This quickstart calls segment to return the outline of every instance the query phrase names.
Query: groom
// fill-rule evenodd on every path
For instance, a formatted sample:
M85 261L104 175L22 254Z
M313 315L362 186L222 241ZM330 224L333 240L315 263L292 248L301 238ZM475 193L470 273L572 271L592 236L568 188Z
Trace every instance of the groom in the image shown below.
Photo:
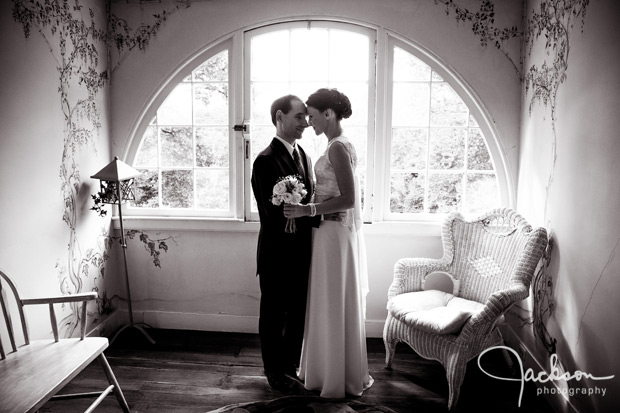
M276 135L269 146L259 153L253 165L251 181L259 212L260 222L257 256L257 273L261 290L259 332L265 374L271 387L284 392L292 389L295 384L292 377L297 378L296 369L299 365L303 337L311 250L312 221L310 217L296 218L296 233L285 233L286 219L283 213L283 206L274 206L270 200L274 186L279 179L291 175L300 175L308 193L301 203L308 203L314 188L311 160L297 143L308 124L306 120L306 107L299 97L288 95L275 100L271 107L271 117L276 130Z

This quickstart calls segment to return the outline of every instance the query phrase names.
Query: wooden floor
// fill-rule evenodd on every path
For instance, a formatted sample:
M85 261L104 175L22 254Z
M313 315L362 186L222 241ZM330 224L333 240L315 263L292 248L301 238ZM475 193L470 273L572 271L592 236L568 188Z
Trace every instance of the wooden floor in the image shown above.
M105 353L124 393L132 412L206 412L229 404L274 399L284 395L270 388L263 374L258 335L249 334L148 329L149 333L157 342L152 345L135 329L126 329ZM443 367L436 362L422 359L403 343L398 345L392 371L384 369L385 350L381 339L372 338L368 340L369 368L376 383L356 400L386 406L399 413L412 412L447 412L448 388ZM482 373L474 359L469 365L457 407L453 411L462 412L552 412L542 396L537 396L531 382L526 383L521 408L517 407L520 383L493 379ZM92 391L105 387L105 379L98 363L94 362L61 392ZM49 401L39 412L60 412L67 413L84 411L88 404L85 400ZM504 377L511 374L501 357L494 358L490 352L484 359L484 369ZM108 396L96 411L102 413L120 411L113 396Z

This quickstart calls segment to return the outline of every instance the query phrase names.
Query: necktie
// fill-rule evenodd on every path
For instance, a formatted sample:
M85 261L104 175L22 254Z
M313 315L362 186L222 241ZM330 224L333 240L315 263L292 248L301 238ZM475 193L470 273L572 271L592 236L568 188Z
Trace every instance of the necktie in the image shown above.
M298 152L297 148L296 147L293 151L293 158L297 167L297 169L302 179L305 179L305 171Z

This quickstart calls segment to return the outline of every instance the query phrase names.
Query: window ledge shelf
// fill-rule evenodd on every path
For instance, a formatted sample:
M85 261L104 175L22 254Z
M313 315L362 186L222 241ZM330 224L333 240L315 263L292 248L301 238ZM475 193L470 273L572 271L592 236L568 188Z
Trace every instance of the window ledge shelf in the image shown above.
M154 230L161 231L195 231L218 232L258 232L260 228L259 222L246 222L234 219L225 219L181 217L128 216L123 219L124 229ZM368 224L364 224L363 230L366 235L419 236L441 236L441 222L425 221L408 221L406 222L380 222ZM119 217L112 217L113 229L120 229Z

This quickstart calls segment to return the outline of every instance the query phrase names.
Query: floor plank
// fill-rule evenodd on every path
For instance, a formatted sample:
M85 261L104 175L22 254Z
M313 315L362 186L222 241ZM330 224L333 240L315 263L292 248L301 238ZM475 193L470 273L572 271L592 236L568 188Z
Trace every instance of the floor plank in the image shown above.
M106 350L106 355L122 388L132 412L205 412L230 404L279 398L282 394L270 388L263 374L258 335L252 334L151 329L149 333L157 342L151 345L138 331L128 329ZM381 404L399 413L447 412L448 388L443 367L439 363L423 359L404 344L398 345L392 371L384 369L385 350L381 339L370 338L367 345L370 371L376 383L356 400L363 402ZM537 396L531 383L526 383L521 408L517 407L520 383L492 379L480 371L474 359L468 367L459 402L453 412L532 412L547 413L552 411L542 396ZM103 387L106 382L98 363L93 363L66 387L63 392L93 391ZM68 413L84 411L89 403L85 400L49 401L39 412L61 412ZM502 358L485 357L484 368L504 376L510 374ZM118 406L114 397L108 397L96 411L101 413L118 412Z

